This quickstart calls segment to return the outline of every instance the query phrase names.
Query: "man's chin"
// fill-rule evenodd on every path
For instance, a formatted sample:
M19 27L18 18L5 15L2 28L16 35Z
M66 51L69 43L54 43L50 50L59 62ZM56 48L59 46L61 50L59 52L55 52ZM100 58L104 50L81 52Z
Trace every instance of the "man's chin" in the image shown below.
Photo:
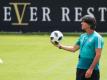
M82 31L82 32L86 32L83 28Z

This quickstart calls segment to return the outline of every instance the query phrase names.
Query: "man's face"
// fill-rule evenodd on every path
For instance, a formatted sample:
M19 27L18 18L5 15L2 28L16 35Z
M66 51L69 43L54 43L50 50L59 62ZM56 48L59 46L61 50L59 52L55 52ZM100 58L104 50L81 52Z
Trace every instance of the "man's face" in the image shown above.
M81 29L85 31L91 27L85 22L81 22Z

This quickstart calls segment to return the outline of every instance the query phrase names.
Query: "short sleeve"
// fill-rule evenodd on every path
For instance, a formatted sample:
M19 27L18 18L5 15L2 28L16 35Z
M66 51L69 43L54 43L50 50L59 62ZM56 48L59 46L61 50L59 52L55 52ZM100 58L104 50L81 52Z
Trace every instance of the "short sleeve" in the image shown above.
M101 37L96 37L95 40L95 48L103 48L104 44L103 38Z
M78 38L75 44L75 45L79 45L80 47L80 38Z

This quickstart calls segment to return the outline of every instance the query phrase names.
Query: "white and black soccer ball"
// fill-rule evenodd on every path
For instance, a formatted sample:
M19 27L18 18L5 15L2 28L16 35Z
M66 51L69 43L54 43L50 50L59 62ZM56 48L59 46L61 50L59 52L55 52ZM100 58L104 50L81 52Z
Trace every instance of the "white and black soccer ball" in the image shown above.
M57 44L62 40L63 36L62 32L61 32L57 30L55 31L53 31L50 36L51 41L55 44Z

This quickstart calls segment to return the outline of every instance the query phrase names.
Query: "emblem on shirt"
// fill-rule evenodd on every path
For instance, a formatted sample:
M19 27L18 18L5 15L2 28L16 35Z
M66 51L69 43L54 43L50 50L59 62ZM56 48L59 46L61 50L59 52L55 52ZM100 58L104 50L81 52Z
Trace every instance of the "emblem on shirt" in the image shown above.
M88 42L91 42L92 40L93 39L89 39Z

